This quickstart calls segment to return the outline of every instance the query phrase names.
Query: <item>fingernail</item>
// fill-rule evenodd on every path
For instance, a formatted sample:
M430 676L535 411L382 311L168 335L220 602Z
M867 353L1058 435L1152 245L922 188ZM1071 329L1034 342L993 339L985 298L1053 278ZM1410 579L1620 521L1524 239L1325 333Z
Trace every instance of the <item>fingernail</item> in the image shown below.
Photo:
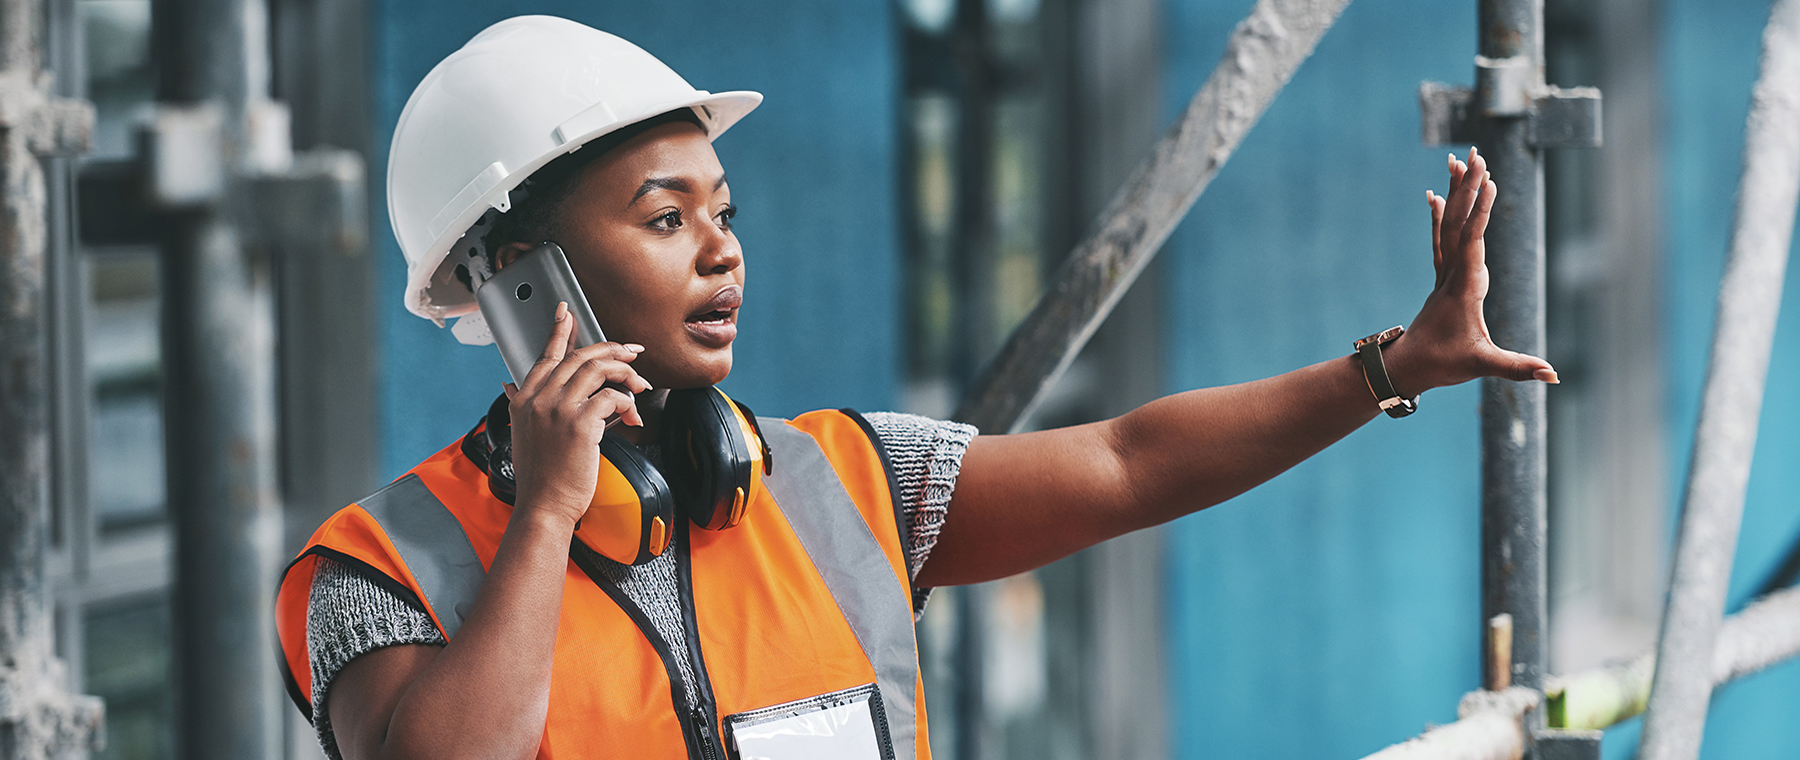
M558 304L555 320L560 321L567 315L568 311L567 301L563 301Z
M622 344L624 348L634 353L641 353L646 350L643 345L632 343L625 344Z
M1548 384L1560 384L1560 380L1557 373L1554 369L1539 369L1534 372L1533 378Z

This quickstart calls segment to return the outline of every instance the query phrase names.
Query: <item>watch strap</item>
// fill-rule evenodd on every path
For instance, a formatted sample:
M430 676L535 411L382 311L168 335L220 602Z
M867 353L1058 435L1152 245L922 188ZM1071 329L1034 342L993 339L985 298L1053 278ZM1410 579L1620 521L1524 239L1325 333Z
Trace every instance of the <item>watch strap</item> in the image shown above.
M1409 415L1417 409L1416 397L1412 399L1402 398L1393 386L1385 368L1381 348L1404 334L1404 327L1397 326L1356 341L1354 346L1363 366L1365 379L1380 408L1391 417L1398 418Z

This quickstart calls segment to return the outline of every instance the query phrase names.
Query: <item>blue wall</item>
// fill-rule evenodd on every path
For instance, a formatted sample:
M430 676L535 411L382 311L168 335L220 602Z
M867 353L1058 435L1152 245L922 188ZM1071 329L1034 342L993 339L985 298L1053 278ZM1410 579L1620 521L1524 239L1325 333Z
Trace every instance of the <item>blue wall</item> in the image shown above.
M1478 440L1474 388L1429 393L1418 414L1402 422L1379 420L1295 470L1232 502L1178 522L1171 531L1169 614L1173 746L1181 757L1357 757L1453 718L1456 699L1477 684ZM1467 84L1471 76L1475 2L1367 0L1351 6L1207 191L1169 245L1169 323L1170 391L1254 379L1341 354L1355 337L1410 319L1432 282L1422 189L1444 186L1442 151L1419 146L1415 86L1423 78ZM1670 0L1664 10L1670 390L1671 478L1684 480L1741 156L1743 123L1767 1ZM1799 282L1792 268L1732 590L1734 609L1762 581L1800 531L1797 470L1781 466L1800 454L1800 398L1780 390L1800 384ZM1800 738L1792 713L1800 695L1800 665L1790 663L1723 689L1715 700L1704 753L1707 758L1790 757ZM1168 29L1170 120L1212 68L1233 25L1249 11L1250 0L1170 0ZM1620 759L1634 754L1640 720L1608 732L1605 755ZM1398 466L1401 476L1373 475Z
M1455 704L1478 679L1478 440L1474 386L1432 391L1403 422L1381 418L1310 461L1239 498L1175 523L1169 537L1169 621L1172 742L1180 757L1357 757L1455 718ZM1445 189L1445 150L1420 145L1416 87L1424 79L1464 83L1471 75L1475 3L1433 0L1352 3L1211 185L1168 245L1168 316L1170 391L1252 380L1348 353L1353 339L1411 319L1433 283L1426 188ZM1168 102L1171 121L1216 63L1231 30L1253 5L1250 0L1170 0Z
M1473 386L1431 392L1418 414L1399 422L1381 419L1295 470L1225 505L1179 521L1170 532L1171 745L1181 757L1357 757L1453 718L1457 698L1477 684L1478 474L1476 399ZM1169 391L1255 379L1342 354L1356 337L1411 319L1431 283L1424 188L1444 188L1443 151L1419 145L1415 88L1422 78L1466 84L1472 73L1474 2L1364 0L1352 5L1214 182L1169 244L1167 278ZM766 104L717 143L732 180L751 277L735 372L725 386L761 412L787 415L822 406L891 407L899 375L898 72L889 2L806 0L771 14L752 4L682 0L648 6L557 1L531 6L613 31L646 47L704 90L758 89ZM1671 432L1673 478L1684 475L1742 146L1742 125L1766 1L1668 0L1665 7ZM471 427L506 376L493 349L467 347L401 308L402 259L380 215L383 470L392 477ZM493 2L396 0L375 4L378 178L394 121L412 88L433 63L516 6ZM1737 605L1800 531L1796 473L1778 468L1800 451L1800 397L1776 392L1768 397L1732 596ZM1800 688L1800 666L1790 664L1722 690L1708 729L1707 758L1767 757L1800 744L1800 724L1790 719ZM1169 0L1167 102L1172 119L1214 64L1252 0ZM1800 384L1794 274L1771 375L1771 389ZM1608 734L1607 756L1628 757L1637 741L1636 720Z
M374 4L376 154L371 177L383 177L392 128L411 91L435 63L492 22L523 12L560 15L618 34L656 54L701 90L755 89L768 96L763 105L716 143L742 213L736 220L749 274L733 376L722 386L761 413L787 416L818 407L890 408L894 403L900 358L897 200L899 79L891 4L882 0L807 0L770 13L757 4L681 0L648 4L547 0L526 5L476 0L391 0ZM496 350L460 346L449 333L407 313L401 304L404 264L386 222L383 188L375 187L375 226L379 261L382 471L392 478L471 428L508 377Z

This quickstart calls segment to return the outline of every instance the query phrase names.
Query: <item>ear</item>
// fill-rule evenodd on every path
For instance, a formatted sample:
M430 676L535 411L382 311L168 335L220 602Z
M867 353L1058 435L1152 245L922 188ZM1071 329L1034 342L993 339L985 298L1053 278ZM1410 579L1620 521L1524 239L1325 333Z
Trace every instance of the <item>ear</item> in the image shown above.
M522 242L514 242L504 245L494 253L495 270L498 271L516 260L521 256L536 247Z

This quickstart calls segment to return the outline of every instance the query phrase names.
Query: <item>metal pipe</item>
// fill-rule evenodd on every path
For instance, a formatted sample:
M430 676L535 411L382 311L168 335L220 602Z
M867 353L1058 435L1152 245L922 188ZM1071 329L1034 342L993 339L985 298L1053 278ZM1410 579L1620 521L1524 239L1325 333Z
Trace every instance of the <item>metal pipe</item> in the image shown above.
M1731 246L1721 286L1712 351L1691 463L1668 598L1663 617L1656 669L1639 757L1648 760L1679 760L1698 756L1713 683L1712 661L1739 530L1800 191L1800 0L1776 0L1763 36L1761 73L1752 93Z
M1459 721L1432 728L1421 735L1368 756L1364 760L1518 760L1523 757L1529 742L1524 716L1534 713L1541 698L1536 691L1519 686L1501 691L1478 691L1465 695L1459 707Z
M1248 17L1235 28L1222 59L1183 113L1099 216L1085 239L1076 246L1050 287L965 395L954 417L992 433L1015 432L1066 369L1299 66L1350 0L1259 0Z
M1715 688L1800 654L1800 588L1790 588L1760 599L1721 622L1711 661L1711 688ZM1603 729L1643 712L1649 696L1656 659L1655 652L1647 652L1626 662L1568 676L1554 677L1547 686L1551 724L1571 728Z
M40 70L41 4L30 0L7 0L0 4L0 757L23 758L80 756L99 739L103 708L98 699L69 694L62 662L55 655L46 574L49 533L48 325L46 306L47 195L39 154L84 149L93 114L82 105L50 99Z
M171 210L163 218L163 375L169 506L175 527L174 609L178 756L207 759L279 757L281 689L269 648L281 526L274 463L273 317L268 263L248 254L227 203L237 194L229 191ZM240 180L233 176L251 154L247 114L267 97L267 12L260 0L174 0L152 4L154 44L162 66L157 96L168 113L217 111L222 114L218 137L198 143L217 145L219 175L199 184L228 188Z
M1494 342L1509 349L1541 356L1545 343L1544 288L1543 168L1540 149L1533 145L1530 109L1518 105L1543 88L1542 0L1480 0L1479 11L1478 103L1486 116L1478 120L1477 140L1499 189L1486 237L1490 284L1485 314ZM1532 689L1542 688L1546 640L1546 410L1544 385L1488 378L1481 382L1482 498L1482 626L1499 614L1510 614L1513 624L1511 684Z

